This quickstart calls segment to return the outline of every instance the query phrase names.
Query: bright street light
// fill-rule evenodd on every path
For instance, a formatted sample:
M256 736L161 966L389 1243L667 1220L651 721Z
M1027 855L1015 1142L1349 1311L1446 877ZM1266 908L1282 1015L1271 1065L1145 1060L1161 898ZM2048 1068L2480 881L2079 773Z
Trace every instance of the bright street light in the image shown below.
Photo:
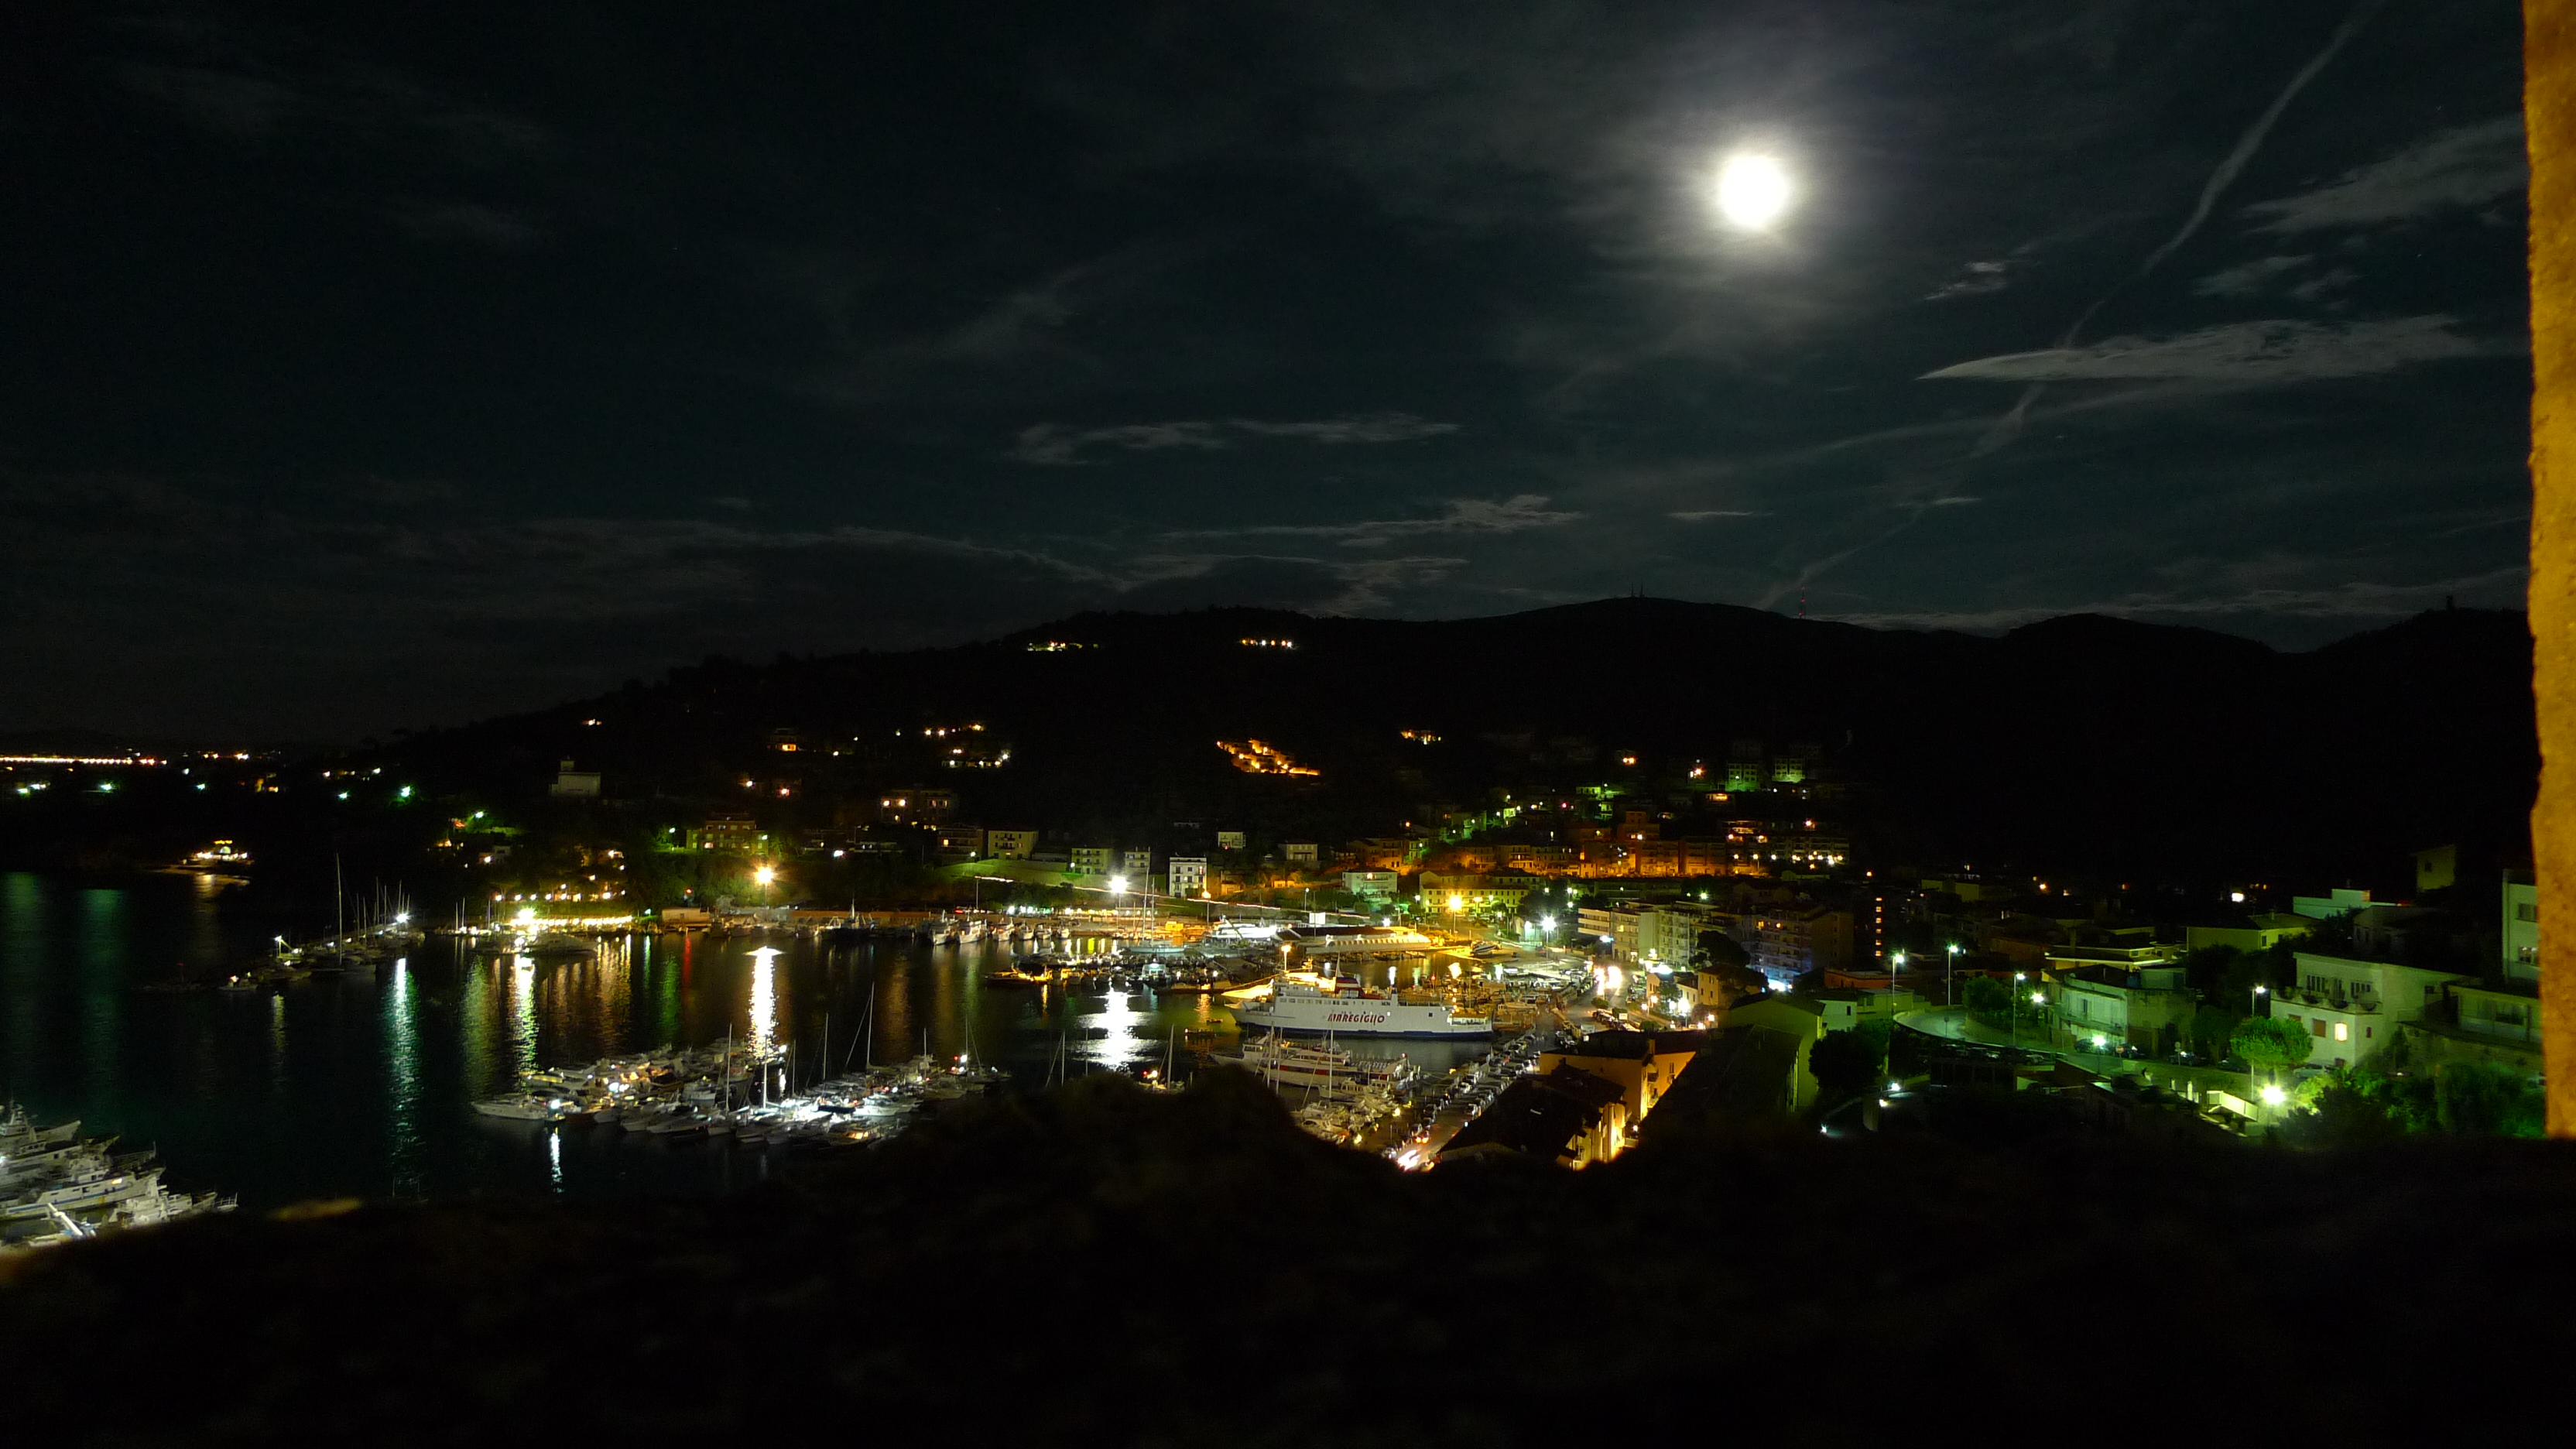
M1128 878L1122 875L1110 877L1108 884L1109 890L1114 894L1124 894L1128 887Z

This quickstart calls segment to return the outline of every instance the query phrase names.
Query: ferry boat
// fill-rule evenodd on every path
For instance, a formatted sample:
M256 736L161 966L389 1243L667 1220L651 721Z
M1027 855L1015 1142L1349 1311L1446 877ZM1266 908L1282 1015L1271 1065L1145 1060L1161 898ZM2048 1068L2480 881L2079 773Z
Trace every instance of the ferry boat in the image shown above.
M1274 979L1267 999L1241 1001L1230 1008L1239 1024L1279 1031L1352 1035L1436 1038L1484 1038L1495 1034L1491 1018L1456 1015L1446 1003L1414 1004L1401 1002L1392 991L1366 991L1355 978L1305 978L1283 975Z

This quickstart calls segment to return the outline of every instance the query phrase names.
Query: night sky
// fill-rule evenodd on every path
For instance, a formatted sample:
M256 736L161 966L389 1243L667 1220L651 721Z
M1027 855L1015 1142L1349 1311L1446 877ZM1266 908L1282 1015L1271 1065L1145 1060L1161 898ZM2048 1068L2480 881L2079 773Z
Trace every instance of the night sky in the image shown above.
M21 3L1 22L0 729L64 725L314 739L528 708L698 659L958 641L1088 608L1253 603L1422 618L1490 614L1639 590L1887 625L1985 630L2090 609L2310 645L2443 603L2517 605L2523 584L2527 391L2518 8L2509 0L1776 3L513 5L138 6ZM1729 226L1711 200L1720 163L1755 152L1787 169L1793 204L1767 229ZM1652 640L1614 641L1650 687Z

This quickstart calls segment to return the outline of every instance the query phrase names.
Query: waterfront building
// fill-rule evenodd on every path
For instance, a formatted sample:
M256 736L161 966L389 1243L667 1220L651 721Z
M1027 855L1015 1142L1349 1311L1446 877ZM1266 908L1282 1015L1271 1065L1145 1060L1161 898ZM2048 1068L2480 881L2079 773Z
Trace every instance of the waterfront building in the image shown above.
M1587 948L1624 962L1639 959L1639 908L1627 905L1585 905L1578 908L1578 929L1586 939L1583 943Z
M2246 926L2186 926L2184 946L2190 952L2224 945L2249 955L2265 951L2281 942L2310 934L2316 924L2312 918L2292 913L2263 912L2252 915Z
M1394 870L1354 869L1343 872L1343 887L1344 891L1365 901L1378 902L1391 901L1399 892L1400 878Z
M707 851L750 853L756 849L760 839L755 822L749 814L738 812L719 812L710 815L688 835L691 848Z
M1795 1043L1794 1066L1789 1079L1787 1112L1803 1112L1815 1100L1821 1088L1809 1066L1811 1046L1826 1035L1825 1017L1819 1003L1803 997L1774 993L1732 1004L1723 1023L1725 1033L1752 1028L1782 1036Z
M1419 897L1428 909L1449 913L1511 912L1518 909L1522 900L1532 891L1544 887L1540 879L1522 874L1445 873L1425 870L1419 881Z
M1167 889L1170 894L1185 896L1198 896L1206 893L1208 882L1208 863L1204 857L1174 857L1167 858Z
M1113 862L1116 852L1110 846L1075 846L1069 851L1069 870L1076 875L1107 877L1113 873Z
M2444 996L2445 988L2469 980L2462 975L2396 963L2364 961L2296 951L2298 982L2269 994L2269 1016L2291 1021L2310 1031L2313 1041L2309 1063L2322 1068L2362 1063L2392 1044L2397 1026L2418 1019Z
M1825 1032L1849 1030L1869 1021L1893 1021L1900 1014L1920 1009L1923 1004L1922 998L1914 991L1902 989L1874 989L1828 986L1818 990L1800 993L1796 1000L1801 1004L1812 1003L1817 1009Z
M914 786L890 791L880 797L880 814L888 823L934 826L945 822L957 806L957 796L953 790Z
M2334 888L2325 897L2293 896L2292 913L2320 921L2345 916L2374 904L2368 889Z
M1851 958L1853 926L1851 913L1822 906L1764 914L1756 918L1752 965L1776 982L1786 983L1812 971L1830 971L1848 967Z
M2537 886L2520 872L2507 872L2502 886L2500 941L2503 973L2509 978L2535 982L2539 979L2541 943Z
M598 798L601 794L601 774L596 771L577 771L574 759L566 758L560 761L558 773L548 793L555 798Z
M2496 1061L2536 1073L2543 1069L2538 983L2508 977L2488 985L2462 981L2450 985L2447 1011L2430 1011L2398 1028L2414 1063L2430 1065L2459 1060Z
M1527 1156L1578 1168L1616 1155L1629 1141L1630 1126L1618 1086L1602 1078L1562 1067L1542 1074L1518 1077L1440 1150L1443 1162L1493 1156Z
M2158 1057L2176 1049L2199 1000L2185 987L2183 967L2173 964L2066 964L2052 952L2047 1009L2054 1028L2075 1046L2132 1047Z
M1678 1127L1758 1121L1796 1114L1813 1101L1819 1089L1807 1062L1815 1037L1748 1024L1732 1024L1704 1035L1702 1045L1659 1102L1657 1136Z
M1127 848L1121 852L1119 871L1132 881L1143 882L1152 875L1152 851L1148 848Z
M994 829L986 832L984 847L986 854L994 858L1017 859L1028 859L1038 848L1041 833L1035 829Z
M1703 1034L1697 1031L1640 1031L1615 1029L1595 1033L1541 1053L1538 1065L1543 1074L1566 1068L1586 1073L1617 1085L1629 1122L1641 1125L1702 1045Z

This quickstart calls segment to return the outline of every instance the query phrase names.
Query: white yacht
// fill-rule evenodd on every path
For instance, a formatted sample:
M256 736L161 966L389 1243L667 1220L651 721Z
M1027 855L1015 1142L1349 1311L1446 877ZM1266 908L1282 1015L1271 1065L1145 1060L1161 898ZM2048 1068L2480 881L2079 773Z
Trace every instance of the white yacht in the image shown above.
M1350 978L1325 979L1282 976L1273 979L1267 998L1246 999L1230 1007L1239 1024L1279 1031L1401 1037L1481 1038L1494 1035L1492 1019L1458 1015L1445 1003L1412 1004L1403 1002L1391 991L1369 991Z

